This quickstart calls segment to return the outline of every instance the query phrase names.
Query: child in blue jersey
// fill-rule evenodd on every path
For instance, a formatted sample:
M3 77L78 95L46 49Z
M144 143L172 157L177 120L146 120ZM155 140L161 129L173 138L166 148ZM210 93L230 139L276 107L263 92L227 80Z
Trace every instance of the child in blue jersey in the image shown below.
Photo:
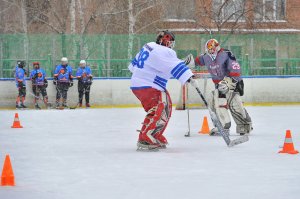
M65 57L64 56L61 60L61 64L56 67L54 74L54 82L53 80L54 85L56 85L57 94L56 95L56 106L57 108L62 107L67 107L67 93L69 89L69 87L72 87L73 85L72 67L69 65L68 64L68 59Z
M38 104L38 100L41 93L42 94L44 103L48 108L48 98L46 89L48 85L48 82L46 78L46 74L44 70L41 68L40 67L40 63L38 62L33 62L33 64L34 70L32 70L30 75L30 79L32 82L32 89L35 96L34 100L35 108L37 109L41 109Z
M15 68L15 78L16 86L18 90L18 95L16 101L16 108L26 108L28 107L24 105L26 94L26 76L27 74L24 68L25 66L25 62L23 61L19 61L18 60L17 65Z
M92 82L92 77L93 79L92 72L89 66L86 65L86 61L81 59L79 68L77 70L76 76L78 80L78 84L79 100L79 107L82 107L83 95L85 95L86 105L87 108L90 107L89 101L90 97L90 89Z

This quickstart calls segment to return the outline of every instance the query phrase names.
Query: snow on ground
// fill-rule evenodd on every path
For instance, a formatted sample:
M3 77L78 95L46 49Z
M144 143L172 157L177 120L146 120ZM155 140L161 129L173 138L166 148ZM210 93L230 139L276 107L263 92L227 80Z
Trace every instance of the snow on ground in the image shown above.
M145 114L141 108L119 109L102 109L50 110L38 111L32 110L18 111L23 129L10 129L15 111L0 111L0 160L1 168L6 154L10 154L15 175L16 187L0 187L0 199L67 199L95 198L146 199L150 198L179 199L197 199L201 198L214 199L254 199L280 199L284 198L295 199L300 198L300 159L299 155L278 154L279 146L283 144L286 129L291 129L296 149L300 149L300 106L286 106L284 107L246 107L253 119L255 129L252 134L249 142L229 149L220 137L212 137L197 134L201 126L203 116L208 115L207 110L191 110L192 137L183 137L187 130L187 111L174 111L166 133L170 143L169 148L158 152L136 152L137 130Z

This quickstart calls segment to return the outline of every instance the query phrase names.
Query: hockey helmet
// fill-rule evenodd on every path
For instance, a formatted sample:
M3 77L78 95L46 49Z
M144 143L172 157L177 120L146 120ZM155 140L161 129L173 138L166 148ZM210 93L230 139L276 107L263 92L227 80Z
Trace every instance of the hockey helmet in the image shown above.
M86 61L85 60L81 60L79 64L81 68L82 67L85 67L86 65Z
M40 67L40 63L38 62L33 62L33 67L37 69L41 68Z
M68 64L68 60L67 57L62 57L61 59L62 65L67 65Z
M18 67L23 68L25 65L25 61L17 61L17 63Z
M170 32L172 31L165 30L160 32L159 31L159 35L158 33L156 40L156 43L167 47L172 49L173 48L175 47L175 37L174 33Z

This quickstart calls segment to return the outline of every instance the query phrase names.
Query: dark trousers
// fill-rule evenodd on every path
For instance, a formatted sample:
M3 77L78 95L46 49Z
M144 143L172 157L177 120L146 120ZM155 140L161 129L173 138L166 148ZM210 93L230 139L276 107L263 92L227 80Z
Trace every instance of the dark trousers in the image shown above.
M40 93L43 97L43 98L47 97L47 93L46 88L44 85L33 85L32 88L34 94L37 99L40 95Z
M56 98L56 102L59 102L60 99L63 98L63 103L65 103L67 99L67 94L69 87L69 83L67 82L57 82L56 90L57 90Z
M83 104L82 103L83 99L83 95L85 95L86 104L87 103L89 103L90 95L90 90L91 84L80 81L79 80L78 85L79 99L79 103Z

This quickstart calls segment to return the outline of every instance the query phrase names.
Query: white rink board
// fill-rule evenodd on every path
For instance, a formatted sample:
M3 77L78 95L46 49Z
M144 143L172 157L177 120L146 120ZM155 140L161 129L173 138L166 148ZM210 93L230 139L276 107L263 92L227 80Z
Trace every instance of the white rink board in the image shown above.
M269 102L300 102L300 78L294 77L288 78L244 78L245 88L245 95L243 98L244 102L250 103ZM129 88L130 86L130 79L95 79L91 89L91 104L96 105L130 105L139 104L138 100L134 96ZM0 81L0 107L14 107L17 91L14 81ZM168 89L171 95L174 104L176 104L179 98L180 84L178 81L173 79L168 82ZM76 80L74 86L68 91L68 101L69 105L76 104L78 99L77 84ZM54 102L56 91L52 81L49 81L48 94L50 102ZM33 97L31 87L31 82L27 80L27 104L32 105ZM200 99L196 92L190 87L191 92L190 95L190 103L201 103ZM213 83L209 78L208 81L207 92L213 88ZM204 80L199 80L201 89L203 90L203 84Z

